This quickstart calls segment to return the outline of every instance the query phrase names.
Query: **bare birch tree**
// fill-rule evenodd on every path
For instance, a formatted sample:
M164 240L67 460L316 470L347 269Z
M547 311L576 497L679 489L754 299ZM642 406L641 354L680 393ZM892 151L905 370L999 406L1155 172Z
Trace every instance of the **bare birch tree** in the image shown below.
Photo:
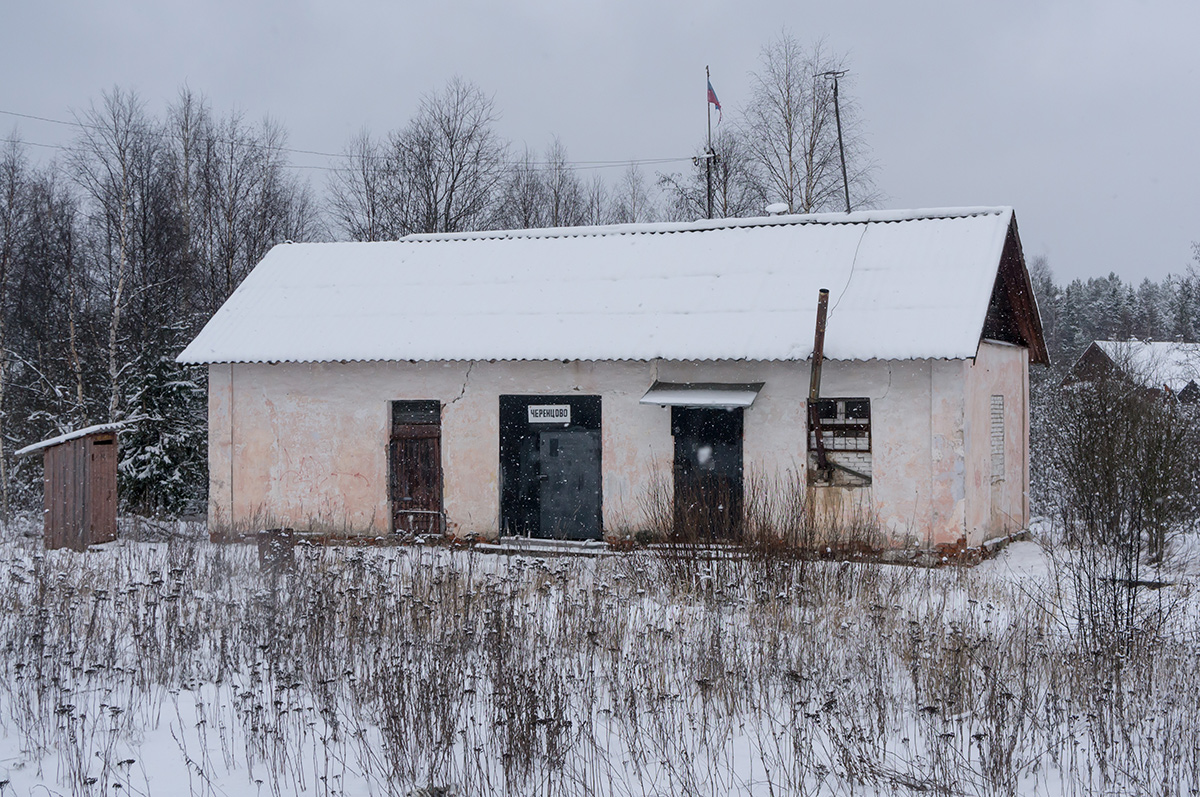
M348 142L343 152L343 162L333 173L328 186L327 206L333 225L344 237L357 241L393 240L403 234L396 228L395 217L389 201L394 189L383 149L364 128Z
M101 270L107 294L108 312L107 356L109 385L108 420L116 420L119 412L121 367L118 349L121 318L126 299L125 290L132 253L132 224L140 183L138 170L147 168L151 149L155 146L142 101L133 93L115 88L103 94L100 106L94 105L78 119L81 132L71 157L76 180L92 204L93 219L96 225L97 264Z
M171 148L170 166L175 203L180 214L192 273L188 276L196 295L188 300L205 318L217 309L272 246L285 240L308 240L320 233L317 210L309 186L287 173L286 131L270 118L256 125L248 124L239 112L215 119L205 102L185 90L170 110L166 136Z
M786 31L762 49L760 70L751 74L751 99L743 111L743 127L747 149L756 168L760 192L768 202L784 201L793 213L807 213L844 208L844 204L832 83L824 74L847 69L847 58L830 52L823 41L818 41L807 51ZM872 177L873 169L862 133L862 121L856 104L845 89L850 81L843 79L840 100L840 109L852 208L868 206L876 200Z
M568 226L576 226L585 223L587 213L584 189L577 175L568 160L566 149L556 135L545 151L544 173L549 209L548 223L553 227Z
M616 190L612 206L612 222L617 223L642 223L656 220L657 212L643 176L636 163L631 163L624 172Z
M10 355L25 376L20 404L25 426L23 434L57 433L77 426L88 418L89 392L101 397L94 387L103 389L104 375L103 351L104 324L102 303L89 298L95 287L84 272L76 239L78 218L77 199L60 176L60 170L53 164L43 170L27 174L27 220L9 284L14 298L7 310L11 323L7 337Z
M424 95L417 115L406 127L390 136L389 167L394 180L393 208L403 234L414 232L451 232L481 228L491 218L498 191L505 174L506 145L493 129L497 118L492 99L471 83L455 76L441 92Z
M566 149L556 136L545 151L542 162L538 162L527 147L521 159L510 165L501 189L493 224L497 228L521 229L547 227L575 226L581 224L586 217L584 190L567 158Z
M608 187L601 175L595 174L584 189L583 203L584 213L581 223L588 225L603 225L611 222L610 201Z
M511 165L500 190L495 215L492 226L501 229L527 229L553 226L549 186L541 165L536 162L530 151L526 148L523 157Z
M29 211L27 199L27 163L23 147L14 133L0 155L0 486L0 520L6 528L9 518L9 483L5 437L7 433L5 393L9 363L9 344L6 333L6 323L8 316L10 278L25 231Z

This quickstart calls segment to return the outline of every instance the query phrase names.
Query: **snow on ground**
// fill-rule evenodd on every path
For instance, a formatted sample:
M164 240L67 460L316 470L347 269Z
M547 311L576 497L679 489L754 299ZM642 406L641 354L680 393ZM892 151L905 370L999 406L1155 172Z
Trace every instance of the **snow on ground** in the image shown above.
M977 575L997 581L1034 579L1047 582L1051 576L1052 565L1041 545L1032 541L1017 541L1008 545L995 556L979 564L975 569Z
M0 795L102 795L429 794L444 786L461 794L689 794L1144 793L1184 794L1200 788L1200 720L1196 596L1177 555L1172 587L1139 595L1136 644L1110 648L1080 634L1063 551L1018 541L975 569L915 567L637 552L598 559L489 554L433 547L298 549L292 567L262 567L251 545L210 545L198 527L141 525L122 529L157 542L120 541L85 554L43 550L29 521L0 540ZM1195 540L1179 540L1179 552L1194 550Z

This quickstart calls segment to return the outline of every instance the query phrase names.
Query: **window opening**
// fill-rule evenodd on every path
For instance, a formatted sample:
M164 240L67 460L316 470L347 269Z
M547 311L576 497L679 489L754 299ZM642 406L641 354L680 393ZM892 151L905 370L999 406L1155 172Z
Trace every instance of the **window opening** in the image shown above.
M441 418L441 403L436 400L406 400L392 402L392 422L394 427L417 425L440 424Z
M870 399L850 397L817 399L815 425L810 418L808 433L809 467L810 481L818 485L861 486L871 484L872 475L872 452ZM828 467L821 469L817 463L818 436L824 450Z

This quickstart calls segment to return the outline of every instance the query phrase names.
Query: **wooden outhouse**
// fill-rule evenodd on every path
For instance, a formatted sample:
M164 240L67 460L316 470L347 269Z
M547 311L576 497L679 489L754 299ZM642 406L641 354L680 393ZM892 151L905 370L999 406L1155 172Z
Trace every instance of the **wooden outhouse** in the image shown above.
M77 430L26 447L16 452L17 456L43 451L44 473L44 538L46 549L65 548L84 552L90 545L116 540L117 496L118 432L122 424L104 424Z

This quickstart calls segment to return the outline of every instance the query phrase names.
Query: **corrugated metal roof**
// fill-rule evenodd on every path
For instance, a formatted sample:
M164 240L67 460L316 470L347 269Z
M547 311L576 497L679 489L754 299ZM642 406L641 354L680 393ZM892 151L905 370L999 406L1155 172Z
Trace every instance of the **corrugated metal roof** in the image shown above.
M1011 207L829 214L674 223L410 236L396 242L289 244L274 247L179 357L180 362L314 362L374 360L490 360L807 359L811 352L818 289L831 289L825 356L834 359L968 358L975 355L1012 214Z

